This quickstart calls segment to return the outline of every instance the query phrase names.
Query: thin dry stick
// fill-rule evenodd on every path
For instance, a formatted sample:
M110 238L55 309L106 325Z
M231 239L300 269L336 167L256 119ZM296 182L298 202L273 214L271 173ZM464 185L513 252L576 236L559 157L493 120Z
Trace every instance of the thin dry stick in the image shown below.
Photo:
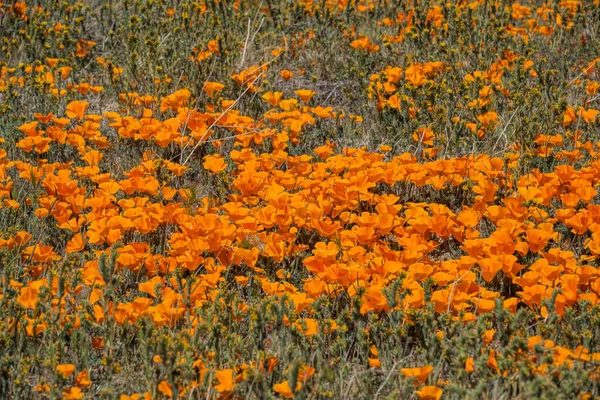
M497 141L496 142L493 147L493 149L496 149L496 147L500 140L500 138L504 136L505 137L505 141L507 141L505 133L513 118L518 111L519 109L519 107L517 107L509 119L507 123L504 127L504 128L498 137Z
M422 155L422 144L424 138L425 132L423 132L420 137L418 142L414 153L412 154L419 159L421 159ZM420 149L421 151L419 154Z
M248 49L249 44L253 43L255 37L258 32L262 26L262 25L264 21L264 17L261 21L258 28L257 29L250 40L249 41L250 35L250 30L251 22L255 21L259 11L260 10L262 6L262 1L257 8L256 12L253 18L252 19L248 18L248 22L246 39L245 40L243 52L240 64L240 68L243 66L245 58L247 47Z
M588 67L584 70L576 77L567 84L570 85L576 81L585 74L587 74L588 71L596 66L597 63L593 63L592 65Z
M262 132L263 131L257 130L252 130L246 133L229 136L224 137L215 139L205 140L204 143L212 143L231 139L235 139L239 137L243 137L251 135Z
M180 164L183 166L185 166L200 144L204 143L204 139L209 133L217 124L217 122L221 120L241 99L245 93L249 90L259 77L259 74L253 81L231 105L225 110L221 114L207 129L206 131L193 148L187 158ZM185 150L186 145L182 151Z
M397 363L395 361L392 367L387 375L385 379L380 386L375 394L374 399L376 400L386 384L390 378L393 372L395 371Z
M183 166L187 164L194 153L201 144L204 143L204 139L209 133L226 114L235 106L254 84L258 80L262 74L258 72L258 74L246 88L230 106L225 110L221 114L207 129L205 133L199 140L195 145L188 156L183 163L179 163ZM263 67L268 65L272 63L280 57L282 53L281 53L268 62L258 67L255 71L259 70ZM187 147L187 143L182 152Z
M249 18L248 17L247 33L244 45L244 47L241 60L240 63L240 68L243 66L247 48L248 48L248 43L250 35L250 29L251 19Z
M218 122L241 98L246 91L253 85L256 80L256 78L250 85L231 106L222 113L207 130L205 134L199 139L202 141L206 135L207 135L211 128L215 126L216 122ZM186 143L182 149L180 155L180 165L183 159L185 149L189 146L193 139L194 138L190 138ZM188 123L191 116L191 114L189 111L184 128L182 131L182 138L183 140L184 133ZM194 108L196 108L199 99L197 99ZM192 154L195 149L195 147L192 151Z
M257 29L254 33L250 41L251 45L253 43L255 38L257 34L260 30L265 20L266 19L262 18L260 23Z
M334 87L330 92L326 98L323 103L327 103L327 102L335 92L338 88L346 84L347 83L346 81L342 81L334 86Z
M447 312L449 313L450 311L451 301L453 297L456 285L468 274L466 273L459 278L459 279L454 282L450 293L448 297L448 301Z
M212 383L210 383L207 391L206 398L208 400L210 397L210 395L212 387ZM209 375L209 379L208 382L212 382L212 370Z
M596 96L586 101L586 105L591 103L596 100L600 98L600 95Z
M185 136L185 132L187 128L191 114L189 111L185 122L182 128L181 129L181 140ZM211 65L211 69L208 76L203 85L203 87L204 87L213 74L215 64L213 60L213 64ZM181 162L183 157L183 153L184 151L187 147L190 142L188 141L184 147L182 149L180 155L180 164ZM196 99L194 105L194 109L197 108L201 93L200 93Z

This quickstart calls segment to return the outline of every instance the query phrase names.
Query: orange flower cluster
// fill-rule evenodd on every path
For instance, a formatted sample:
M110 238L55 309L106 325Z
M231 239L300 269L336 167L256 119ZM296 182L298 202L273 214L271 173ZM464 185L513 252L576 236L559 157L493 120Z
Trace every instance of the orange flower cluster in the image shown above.
M297 138L305 124L327 117L322 110L298 105L296 100L281 100L281 94L266 93L264 99L285 111L269 110L263 123L235 113L203 113L185 108L190 93L184 89L160 100L160 110L174 112L176 116L162 121L149 115L140 119L111 112L104 117L86 113L88 104L80 100L69 104L64 117L42 116L18 128L25 137L16 145L26 152L47 153L51 147L76 147L81 159L69 164L8 161L3 151L0 173L4 190L4 207L30 207L11 198L12 168L20 178L43 190L33 214L64 231L68 240L54 248L34 240L24 231L0 241L0 247L19 249L33 279L39 277L46 268L67 255L93 250L97 256L81 265L82 284L68 289L55 302L64 323L71 320L65 301L70 293L88 292L97 324L111 317L119 324L133 323L146 315L157 325L174 325L186 314L195 325L194 308L215 299L224 280L244 286L251 279L259 282L265 296L289 296L299 316L310 313L310 303L323 296L334 297L341 293L362 297L361 313L391 311L384 291L399 278L408 292L395 307L413 311L425 306L424 282L434 282L431 300L437 313L451 312L457 320L470 321L500 305L513 312L522 305L547 313L542 301L552 298L559 314L582 299L597 304L600 293L600 274L592 263L600 254L600 208L591 202L597 196L598 160L580 169L565 163L546 173L536 170L526 175L516 174L519 152L508 153L505 159L479 155L420 162L410 152L394 157L355 148L336 150L332 142L315 149L312 155L293 156L286 152L291 137ZM111 142L98 128L107 120L114 133L125 140L154 142L159 148L174 143L181 148L205 137L215 124L234 125L240 147L230 152L231 166L219 155L205 157L204 168L216 174L228 168L233 174L228 202L217 204L208 198L192 199L191 188L174 188L173 181L190 170L185 166L145 152L140 164L123 173L123 180L102 168L103 149ZM97 257L118 242L116 266L143 275L130 302L115 303L104 296L105 278ZM414 190L461 192L473 201L459 209L451 203L399 202ZM19 287L18 303L33 311L46 280L33 280ZM257 155L245 135L268 121L274 127L249 136L257 144L269 138L274 150ZM589 234L584 246L589 251L579 257L563 245L565 235L575 238ZM289 276L284 263L299 256L305 271L301 283ZM312 318L302 318L294 326L308 336L317 332L320 324ZM536 142L564 155L561 137L550 140L542 136ZM592 143L579 143L576 151L596 160L600 154ZM143 239L160 231L165 236L161 248L153 248ZM27 333L35 336L49 327L31 320ZM288 128L297 122L298 128L292 136L277 130L278 123ZM273 276L262 267L267 260L280 267ZM194 273L181 281L173 275L179 268ZM307 103L314 93L300 91L297 96ZM133 96L142 108L151 99ZM280 386L281 393L291 393L291 389ZM55 281L51 293L59 294ZM303 237L315 237L310 245ZM171 173L172 179L158 180Z

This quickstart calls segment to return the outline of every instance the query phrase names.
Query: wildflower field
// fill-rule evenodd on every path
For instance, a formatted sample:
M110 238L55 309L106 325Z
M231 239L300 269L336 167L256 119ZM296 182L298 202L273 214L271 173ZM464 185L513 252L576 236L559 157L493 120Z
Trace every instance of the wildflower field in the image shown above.
M600 397L600 26L600 0L81 0L0 0L0 399L591 399Z

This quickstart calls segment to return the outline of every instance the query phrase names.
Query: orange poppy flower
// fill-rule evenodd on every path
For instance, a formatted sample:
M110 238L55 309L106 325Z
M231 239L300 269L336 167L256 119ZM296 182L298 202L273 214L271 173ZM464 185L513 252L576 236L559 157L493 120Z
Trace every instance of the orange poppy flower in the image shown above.
M306 336L312 336L318 333L318 324L316 320L312 318L304 318L295 323L294 326L301 332Z
M228 167L224 160L222 156L218 154L213 155L205 156L203 164L204 168L208 170L213 173L218 173L223 171Z
M218 82L206 82L204 86L204 90L211 99L223 89L226 86Z
M416 378L416 380L422 384L424 384L428 377L434 369L433 366L426 366L414 368L402 368L400 371L405 377L410 378Z
M415 393L419 399L424 400L437 400L441 399L443 393L442 389L436 386L424 386L419 390L415 392Z
M76 234L67 242L66 247L66 252L69 253L74 253L82 251L85 247L85 243L81 234Z
M265 92L261 97L271 105L276 108L280 103L282 99L283 93L284 92Z
M538 252L544 248L553 235L545 230L537 229L530 229L526 231L527 239L529 246L529 250L534 253Z
M38 295L39 291L33 287L29 286L23 288L19 291L19 295L17 297L17 302L22 306L29 309L35 309L37 303Z
M590 123L594 122L600 111L593 109L588 109L586 110L582 108L580 111L580 113L582 117L586 123Z
M287 81L293 77L294 73L288 70L282 70L280 73L280 75L283 79Z
M67 105L66 112L67 117L73 119L81 120L84 116L88 107L89 103L85 101L72 101Z
M157 298L156 290L156 286L162 283L163 279L161 277L157 276L145 282L139 284L137 289L141 292L147 293L148 294L154 298Z
M76 386L73 386L73 387L63 390L62 393L65 399L70 400L79 400L84 398L84 394L80 388Z
M293 92L305 103L309 103L312 98L317 93L311 90L297 90Z
M294 388L293 392L289 385L289 383L286 379L286 381L281 382L274 385L273 388L274 391L283 397L286 398L290 399L294 397L294 393L298 391L302 388L302 386L301 382L297 382L296 385L295 390Z
M235 385L234 377L234 373L233 369L226 369L222 370L216 371L216 377L219 383L213 387L217 392L222 393L228 392L232 391Z
M56 366L56 372L61 375L65 379L72 375L72 374L75 370L75 365L71 364L60 364Z
M173 394L173 391L171 385L167 382L163 380L158 385L158 389L160 393L169 398L172 398Z

